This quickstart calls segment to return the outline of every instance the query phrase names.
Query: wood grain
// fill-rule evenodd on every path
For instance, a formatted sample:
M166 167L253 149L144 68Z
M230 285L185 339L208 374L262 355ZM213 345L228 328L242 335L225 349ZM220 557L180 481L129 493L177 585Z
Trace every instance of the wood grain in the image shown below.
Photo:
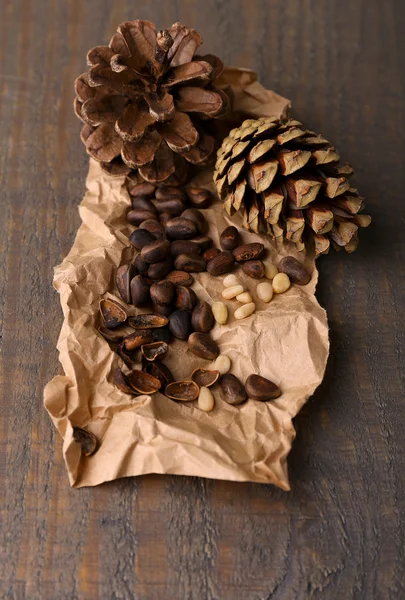
M284 600L310 598L376 600L405 598L405 460L404 446L405 260L403 194L405 187L405 76L404 53L405 4L399 0L327 0L266 0L144 1L137 6L128 0L66 0L3 0L0 4L0 178L1 182L0 251L0 597L9 600L135 599L140 600ZM52 267L69 251L79 222L77 206L83 194L88 161L79 139L79 124L72 112L73 78L85 69L85 53L91 46L107 42L119 21L137 17L151 19L161 27L180 19L204 33L206 50L219 54L227 63L255 68L264 84L293 99L296 114L335 142L341 154L356 166L358 183L374 218L374 226L363 233L361 246L354 255L332 254L320 262L319 300L329 314L332 350L326 380L296 420L298 435L289 462L293 491L287 494L269 486L209 481L192 478L152 476L123 480L92 489L70 490L65 472L60 443L42 406L42 387L59 370L55 345L62 318L56 293L51 288Z

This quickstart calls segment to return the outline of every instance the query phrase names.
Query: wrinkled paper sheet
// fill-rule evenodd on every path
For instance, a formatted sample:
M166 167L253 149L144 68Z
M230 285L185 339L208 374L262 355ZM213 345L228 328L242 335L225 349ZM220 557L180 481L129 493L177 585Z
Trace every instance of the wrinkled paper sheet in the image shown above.
M258 373L278 384L284 393L279 399L266 403L250 400L236 408L224 402L218 385L212 388L216 401L215 409L209 413L200 412L195 403L175 403L159 393L149 396L132 397L119 391L111 382L111 371L120 360L96 329L99 324L98 305L100 298L117 294L114 282L115 269L130 256L128 237L133 229L126 221L125 215L131 203L122 177L112 177L104 173L92 158L86 184L87 190L79 209L82 222L71 250L60 266L55 268L54 285L59 293L64 319L57 346L65 375L57 375L45 388L44 402L54 424L63 438L63 452L71 486L91 486L122 477L153 473L188 475L217 479L271 483L289 491L287 459L295 434L292 420L323 379L329 349L327 317L314 296L318 275L313 258L306 257L306 265L312 272L312 279L305 287L295 286L266 305L255 296L256 281L237 271L247 289L251 291L256 303L256 313L241 322L233 318L236 301L227 301L230 317L226 326L215 325L212 334L222 352L232 359L232 372L244 382L250 373ZM233 108L244 116L282 115L289 102L260 86L253 71L228 69L220 81L225 87L230 83ZM188 353L186 342L174 341L165 361L177 379L189 378L193 369L211 364ZM210 225L209 235L219 247L219 233L229 224L242 225L237 215L230 220L219 201L203 212ZM206 273L196 275L193 287L199 298L211 303L222 298L222 277L215 278ZM82 457L80 447L72 438L73 426L89 428L101 442L98 451L91 457ZM292 250L286 247L277 248L269 238L263 238L270 259L276 263ZM240 229L244 243L259 241L258 236ZM200 181L211 182L212 172L202 174ZM137 309L129 307L130 314L136 314Z

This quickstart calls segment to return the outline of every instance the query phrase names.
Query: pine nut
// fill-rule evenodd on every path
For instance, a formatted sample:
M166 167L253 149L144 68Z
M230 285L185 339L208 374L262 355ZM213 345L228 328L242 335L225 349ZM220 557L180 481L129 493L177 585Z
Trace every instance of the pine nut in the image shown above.
M228 316L228 311L227 307L223 302L219 301L212 303L212 311L215 319L218 324L223 325L227 322Z
M250 303L254 300L249 292L244 292L236 296L236 300L241 303L245 304Z
M262 301L266 303L270 302L273 296L273 288L271 283L267 282L262 282L257 285L256 291L258 298Z
M252 302L253 303L245 304L240 307L235 311L234 316L237 320L243 319L251 315L255 310L255 304Z
M277 294L283 293L289 289L291 284L289 277L284 273L278 273L274 278L272 283L273 289L273 291Z
M210 412L214 407L215 403L213 395L209 388L203 386L200 388L200 392L198 398L198 408L205 412Z
M223 298L228 300L234 298L238 295L244 292L244 289L242 285L236 285L231 287L223 289L222 296Z
M231 366L231 362L230 358L226 355L219 355L215 361L212 365L212 370L217 370L220 372L220 376L225 374L230 370Z
M278 271L277 267L274 264L267 262L264 263L265 267L265 274L266 278L271 280L277 275Z
M223 283L222 281L224 287L229 288L238 285L242 284L241 283L240 279L234 274L229 274L224 278Z

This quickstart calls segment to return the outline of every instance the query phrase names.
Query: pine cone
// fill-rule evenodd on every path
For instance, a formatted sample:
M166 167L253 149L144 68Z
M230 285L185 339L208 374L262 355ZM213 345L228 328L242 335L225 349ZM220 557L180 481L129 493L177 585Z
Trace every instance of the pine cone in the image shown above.
M364 199L351 187L349 179L354 174L349 164L339 165L340 158L334 147L320 135L304 129L301 123L292 119L281 121L276 118L261 118L257 120L245 120L239 128L231 130L218 152L214 175L214 180L219 194L229 215L240 210L243 214L243 224L245 228L257 232L267 232L275 239L285 239L295 243L299 251L314 243L316 254L327 253L331 244L338 250L343 246L348 253L354 251L358 244L357 228L369 226L372 217L358 213L364 206Z
M212 85L212 81L220 75L223 69L223 63L214 55L194 56L195 51L202 42L202 37L194 30L176 22L169 30L156 32L154 24L148 21L137 20L122 23L108 46L99 46L88 51L87 62L92 68L75 81L75 110L78 117L85 122L81 136L88 153L112 174L123 174L137 168L143 179L153 182L175 182L174 174L180 182L187 170L187 164L206 165L213 156L215 151L215 138L209 134L209 121L222 115L227 108L227 96Z

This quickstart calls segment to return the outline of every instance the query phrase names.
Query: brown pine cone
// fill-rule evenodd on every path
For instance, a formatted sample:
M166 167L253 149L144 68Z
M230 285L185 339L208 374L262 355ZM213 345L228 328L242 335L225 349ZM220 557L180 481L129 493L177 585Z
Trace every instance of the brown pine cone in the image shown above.
M215 152L215 139L208 130L209 121L220 116L226 111L228 99L225 93L218 90L211 84L222 72L223 64L217 57L210 55L198 57L193 55L203 39L196 31L176 22L169 30L156 32L155 25L148 21L137 20L122 23L108 46L98 46L88 52L87 61L91 68L76 80L75 112L84 123L81 136L88 153L112 174L123 174L136 169L142 178L151 182L165 182L172 176L170 184L176 183L174 176L180 181L184 180L188 164L206 165Z
M258 232L266 232L274 238L288 240L295 243L299 251L314 243L316 254L327 253L331 244L338 250L343 246L348 253L354 251L358 244L357 228L369 226L372 217L357 213L364 208L364 200L351 185L349 180L354 171L348 164L341 165L339 156L334 147L320 135L304 129L301 123L293 119L280 121L276 118L261 118L257 120L245 120L239 128L232 130L218 151L214 179L219 194L229 215L242 211L244 228Z

